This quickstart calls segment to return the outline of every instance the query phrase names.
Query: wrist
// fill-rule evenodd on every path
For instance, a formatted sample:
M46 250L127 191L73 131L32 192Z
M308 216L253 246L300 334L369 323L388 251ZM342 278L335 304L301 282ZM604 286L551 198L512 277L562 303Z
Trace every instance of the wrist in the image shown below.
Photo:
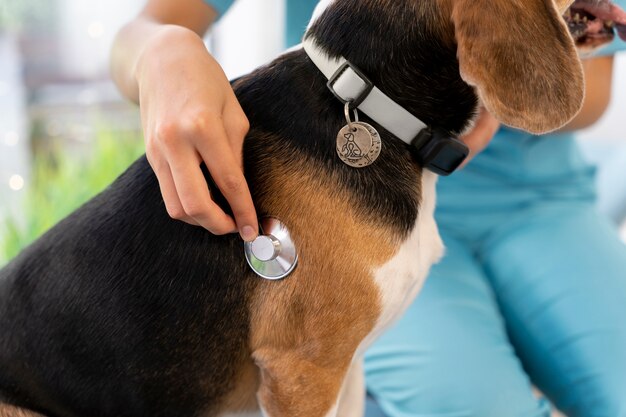
M157 73L161 71L162 64L170 58L176 59L171 55L178 55L184 50L190 47L194 49L199 48L206 53L206 48L201 37L191 30L181 26L175 25L162 25L149 39L138 55L133 71L133 76L140 89L142 82L147 78L147 73L151 70L157 69Z

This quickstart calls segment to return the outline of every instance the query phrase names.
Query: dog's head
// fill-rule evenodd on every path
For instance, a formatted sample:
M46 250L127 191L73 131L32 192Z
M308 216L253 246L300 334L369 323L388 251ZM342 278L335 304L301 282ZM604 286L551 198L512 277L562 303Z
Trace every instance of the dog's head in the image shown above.
M456 134L466 125L449 114L466 115L469 104L468 85L472 87L487 109L506 125L538 134L553 131L569 122L580 110L584 96L584 77L579 53L607 43L617 33L626 40L626 13L607 0L326 0L321 3L331 4L309 31L330 55L342 55L359 66L388 93L428 124L437 126Z
M611 0L326 0L331 5L312 27L309 34L326 47L330 55L342 55L360 67L389 94L428 124L437 126L456 134L465 127L465 117L450 118L450 114L467 115L473 107L469 85L487 108L504 124L538 134L553 131L569 122L580 110L584 95L584 76L577 49L582 40L580 28L566 22L570 6L587 9L586 24L594 13L604 19L610 14L600 12ZM585 25L584 32L588 36L596 24ZM618 21L617 30L625 33ZM576 39L571 35L580 30Z
M545 133L561 127L574 117L581 107L584 94L584 81L581 63L572 37L562 16L572 1L564 0L439 0L443 11L450 17L451 23L448 30L452 31L457 44L457 53L462 79L475 88L486 108L505 124L534 133Z

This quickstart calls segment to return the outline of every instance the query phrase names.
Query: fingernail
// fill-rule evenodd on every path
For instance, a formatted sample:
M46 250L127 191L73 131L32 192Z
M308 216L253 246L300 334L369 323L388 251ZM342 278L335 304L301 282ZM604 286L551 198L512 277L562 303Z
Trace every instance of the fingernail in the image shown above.
M253 227L249 226L243 226L241 230L241 235L244 240L249 242L253 240L257 237L257 233L255 229Z

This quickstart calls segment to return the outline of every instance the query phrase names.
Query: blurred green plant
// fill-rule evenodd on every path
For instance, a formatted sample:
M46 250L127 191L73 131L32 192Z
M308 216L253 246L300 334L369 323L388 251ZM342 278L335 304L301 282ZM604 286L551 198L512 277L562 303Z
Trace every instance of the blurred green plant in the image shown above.
M0 267L59 221L106 187L140 155L144 152L143 143L138 137L132 140L121 140L113 133L99 132L92 152L85 158L70 157L67 153L57 152L55 158L45 155L36 157L33 165L32 180L23 204L24 208L19 218L0 219Z
M57 1L53 0L48 0L44 1L38 0L0 0L0 32L3 30L18 30L28 26L34 25L45 22L49 25L51 22L55 7L57 6Z

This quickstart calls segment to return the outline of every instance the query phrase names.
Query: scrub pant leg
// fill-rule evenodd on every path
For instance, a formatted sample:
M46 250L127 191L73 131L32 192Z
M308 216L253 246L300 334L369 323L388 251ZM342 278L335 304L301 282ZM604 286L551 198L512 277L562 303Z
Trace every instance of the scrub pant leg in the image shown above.
M505 328L496 300L484 271L465 244L442 231L447 253L442 262L434 267L421 293L400 321L377 341L366 354L365 368L368 391L377 403L369 400L367 416L410 417L549 417L550 411L547 401L535 399L528 379L508 339Z
M626 177L625 173L626 161L626 144L622 143L598 143L590 141L585 141L580 144L586 157L598 167L597 176L598 206L601 212L609 216L616 224L620 225L626 222Z
M530 210L515 224L511 224L487 245L480 257L495 293L512 342L527 372L538 387L569 417L626 417L626 246L620 239L613 224L597 212L592 203L568 204L541 205Z

